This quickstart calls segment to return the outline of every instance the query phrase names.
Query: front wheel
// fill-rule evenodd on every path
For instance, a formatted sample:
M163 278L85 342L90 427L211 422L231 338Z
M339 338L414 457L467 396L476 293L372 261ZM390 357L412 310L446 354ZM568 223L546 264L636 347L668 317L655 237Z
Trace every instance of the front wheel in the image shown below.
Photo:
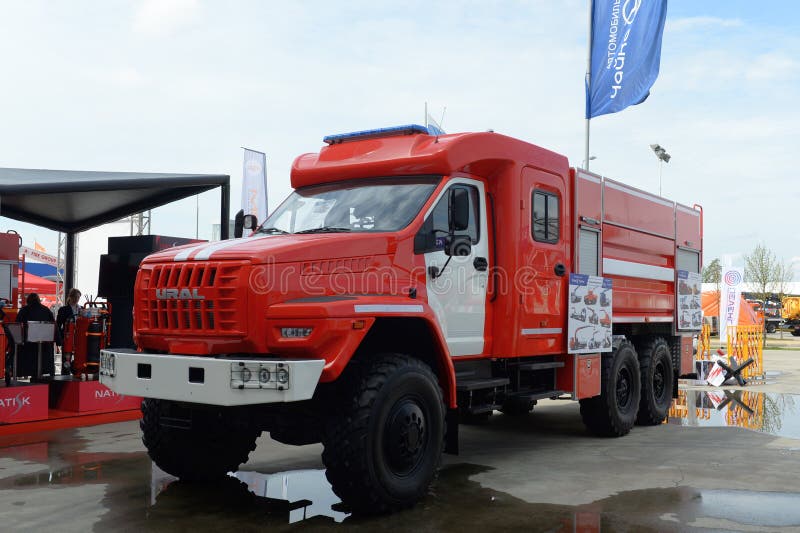
M635 349L631 343L624 340L611 354L602 356L601 375L601 395L594 397L580 400L580 413L587 428L598 436L617 437L627 434L634 425L638 411L641 387L639 363Z
M248 460L249 452L255 449L256 440L262 431L250 428L245 419L225 410L185 406L172 401L153 399L144 399L141 408L143 416L140 422L143 442L152 460L164 471L185 481L206 481L220 478L233 471Z
M340 405L335 408L325 432L323 458L327 477L334 491L350 509L361 514L385 513L409 507L422 498L436 475L442 454L445 430L445 407L436 376L426 364L419 360L404 354L381 354L360 367L351 368L345 377L343 394Z

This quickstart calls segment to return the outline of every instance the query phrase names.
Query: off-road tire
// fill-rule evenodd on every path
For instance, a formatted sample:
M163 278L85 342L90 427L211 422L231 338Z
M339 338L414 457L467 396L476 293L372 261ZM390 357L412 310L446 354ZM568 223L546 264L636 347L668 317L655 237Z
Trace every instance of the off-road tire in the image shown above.
M155 399L144 399L141 408L143 416L140 422L143 442L151 459L164 471L186 481L207 481L223 477L229 472L236 471L240 465L247 462L250 452L254 450L261 431L251 428L241 419L226 415L222 409L189 408L179 408L175 402ZM186 421L185 428L175 427L174 418Z
M658 425L666 418L673 398L674 372L671 354L668 343L661 337L647 339L639 348L639 361L641 376L641 396L636 423L640 425Z
M352 362L342 379L341 398L329 417L323 439L324 451L322 456L329 482L346 507L359 514L376 514L390 512L412 506L425 495L438 470L445 439L445 409L442 393L435 375L424 362L404 354L384 353L372 357L367 361Z
M641 379L639 363L635 349L630 342L623 341L613 352L602 356L601 371L601 395L594 397L580 400L580 412L585 426L594 434L605 437L619 437L628 434L635 422L641 393Z

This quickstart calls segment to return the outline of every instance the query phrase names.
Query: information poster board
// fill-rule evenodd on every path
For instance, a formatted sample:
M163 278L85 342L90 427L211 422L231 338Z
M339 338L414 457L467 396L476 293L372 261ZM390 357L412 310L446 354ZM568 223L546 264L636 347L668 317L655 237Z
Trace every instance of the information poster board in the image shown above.
M702 310L701 301L702 279L700 274L683 270L677 270L677 298L678 330L683 331L699 331L702 326Z
M612 351L612 280L608 278L578 274L570 274L568 301L568 352L573 354L607 352Z

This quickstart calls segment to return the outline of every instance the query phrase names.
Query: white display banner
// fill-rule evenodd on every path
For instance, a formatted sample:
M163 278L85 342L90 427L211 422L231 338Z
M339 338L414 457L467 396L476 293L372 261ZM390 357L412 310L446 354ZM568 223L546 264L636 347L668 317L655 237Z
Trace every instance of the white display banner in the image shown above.
M743 270L739 268L728 267L723 269L720 298L719 334L721 343L727 342L727 327L738 325L741 295L741 286L744 280Z
M677 273L678 330L687 331L700 331L702 324L702 316L701 295L702 279L700 274L683 270L678 270Z
M25 254L26 260L31 261L39 262L53 266L57 266L57 258L53 256L26 246L21 246L19 251L20 257Z
M612 280L608 278L578 274L570 274L568 302L569 313L568 324L568 353L589 353L608 352L612 350Z
M267 216L267 194L266 171L266 157L264 153L244 148L243 176L242 191L242 201L241 206L245 214L250 214L255 215L258 219L259 224L265 220Z

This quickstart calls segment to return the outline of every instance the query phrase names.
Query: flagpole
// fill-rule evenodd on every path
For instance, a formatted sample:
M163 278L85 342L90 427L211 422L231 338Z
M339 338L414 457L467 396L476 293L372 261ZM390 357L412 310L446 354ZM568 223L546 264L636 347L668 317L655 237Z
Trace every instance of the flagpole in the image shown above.
M591 69L592 53L593 31L593 9L594 1L590 0L589 4L588 29L587 63L585 79L586 91L586 101L591 102ZM585 143L584 166L585 170L589 171L590 147L590 119L588 112L585 121ZM589 112L588 105L586 111Z

